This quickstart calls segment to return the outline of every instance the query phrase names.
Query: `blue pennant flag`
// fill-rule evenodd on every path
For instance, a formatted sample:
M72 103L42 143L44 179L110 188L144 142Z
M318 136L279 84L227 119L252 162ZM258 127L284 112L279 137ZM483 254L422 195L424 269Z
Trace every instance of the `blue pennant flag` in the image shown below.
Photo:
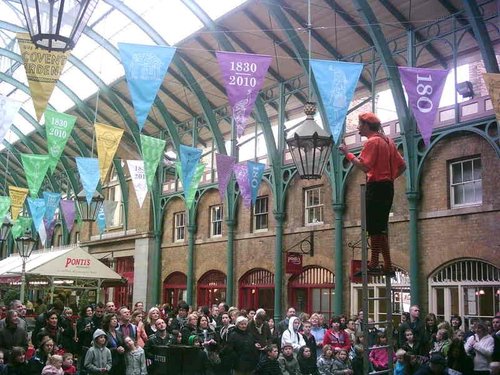
M44 199L42 198L32 198L28 197L27 199L29 208L33 221L33 223L37 231L39 230L40 226L42 223L43 218L46 211L46 204Z
M141 132L155 98L167 72L168 68L177 48L164 46L153 46L123 43L118 43L119 51L122 63L124 67L127 81L135 112L138 126Z
M106 225L105 214L103 205L101 205L100 209L97 216L96 221L99 232L101 234L105 231Z
M361 72L363 68L363 64L325 60L313 60L310 61L311 66L319 92L320 98L327 117L329 127L336 144L342 133L348 109L354 94Z
M188 191L199 161L202 153L202 151L198 149L184 145L180 145L180 157L182 174L183 178L182 181L184 191Z
M100 176L99 169L99 163L97 158L88 158L78 157L75 158L77 165L78 170L84 191L85 191L87 202L89 205L95 192L99 181Z
M264 172L265 164L253 162L254 161L247 161L248 169L248 177L251 190L251 198L252 204L255 204L259 188Z
M56 209L58 208L61 197L61 193L57 193L49 192L46 191L42 193L45 201L46 209L44 217L48 222L50 222L54 219Z

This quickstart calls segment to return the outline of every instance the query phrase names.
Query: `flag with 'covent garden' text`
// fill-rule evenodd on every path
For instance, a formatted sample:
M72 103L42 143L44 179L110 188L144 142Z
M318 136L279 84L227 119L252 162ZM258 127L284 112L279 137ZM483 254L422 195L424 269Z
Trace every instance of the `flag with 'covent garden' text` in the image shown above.
M9 186L9 196L11 200L11 219L16 220L24 204L24 202L28 194L29 190L25 188L13 186Z

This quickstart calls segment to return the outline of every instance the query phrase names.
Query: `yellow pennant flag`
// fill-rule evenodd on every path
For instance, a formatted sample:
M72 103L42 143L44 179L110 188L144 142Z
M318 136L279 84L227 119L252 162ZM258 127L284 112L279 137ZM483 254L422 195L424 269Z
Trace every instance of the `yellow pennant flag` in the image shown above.
M95 123L96 141L99 164L100 176L101 182L104 183L114 157L123 134L125 130L99 123Z
M495 110L497 121L500 121L500 74L496 73L484 73L483 76L487 88L492 101L493 109Z
M12 220L16 220L19 214L22 209L24 202L28 194L29 190L26 188L17 187L13 186L9 186L9 195L11 199L11 216Z
M25 33L18 33L17 37L27 76L28 82L38 122L44 112L50 97L61 74L69 55L70 51L60 52L44 50L36 47L31 40L29 34Z

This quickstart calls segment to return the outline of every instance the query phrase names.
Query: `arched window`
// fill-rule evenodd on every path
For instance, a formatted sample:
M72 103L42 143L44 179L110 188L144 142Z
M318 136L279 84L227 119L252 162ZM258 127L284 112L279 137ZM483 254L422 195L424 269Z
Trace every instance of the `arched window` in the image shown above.
M254 309L261 308L265 309L268 317L272 317L274 313L274 290L275 286L274 281L274 274L264 269L252 269L242 276L239 281L239 307L246 309Z
M460 315L463 321L470 317L479 318L492 318L500 308L500 269L494 265L478 259L469 259L464 259L456 260L441 267L434 272L429 278L429 287L430 291L429 300L429 311L435 313L439 318L449 320L451 315L456 314Z
M330 271L322 267L314 266L305 267L303 271L299 274L290 278L288 286L289 288L289 304L294 307L299 312L305 312L309 313L318 312L323 314L327 317L331 316L333 309L334 283L334 274Z
M169 306L176 307L180 300L186 300L187 286L187 277L184 273L180 272L174 272L165 278L163 285L163 302L171 305Z
M395 266L396 276L391 281L391 290L392 310L395 323L400 321L401 312L408 312L410 307L410 282L408 272L400 267ZM369 300L369 306L368 311L370 316L376 321L385 321L387 311L386 302L383 300ZM369 277L368 292L369 297L382 297L386 295L385 289L385 276ZM362 283L351 283L351 315L356 315L363 308L362 299Z
M218 304L226 300L226 275L219 271L215 270L211 270L206 273L200 278L198 282L197 295L197 302L198 306L211 306L214 304Z

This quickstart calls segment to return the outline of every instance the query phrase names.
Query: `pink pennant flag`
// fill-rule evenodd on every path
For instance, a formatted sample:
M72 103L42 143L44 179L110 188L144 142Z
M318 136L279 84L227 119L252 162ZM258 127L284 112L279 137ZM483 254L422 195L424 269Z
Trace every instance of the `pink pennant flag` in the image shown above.
M219 193L222 201L223 200L226 192L227 186L229 182L233 168L236 162L236 157L220 154L216 153L216 162L218 179Z
M399 67L401 79L407 93L410 106L425 144L427 146L429 145L438 108L446 79L448 74L448 70L440 70L423 68L403 67Z

